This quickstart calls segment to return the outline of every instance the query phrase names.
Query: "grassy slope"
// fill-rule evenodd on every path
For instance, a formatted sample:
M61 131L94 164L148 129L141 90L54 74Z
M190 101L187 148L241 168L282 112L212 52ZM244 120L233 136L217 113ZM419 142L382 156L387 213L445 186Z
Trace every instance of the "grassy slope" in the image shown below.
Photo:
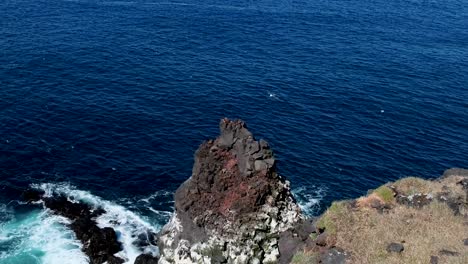
M468 176L468 170L449 170L445 176L433 181L412 177L405 178L393 183L388 183L371 192L367 196L351 201L334 202L330 208L318 219L316 226L319 231L328 233L326 238L328 247L340 247L351 254L349 263L430 263L431 256L438 256L438 263L468 264L468 246L465 246L463 240L468 238L468 189L464 189L460 181ZM317 248L311 248L297 253L293 259L292 263L317 263ZM402 253L386 252L387 245L393 242L400 243L405 247ZM458 256L447 256L439 251L444 250L458 252ZM425 198L426 204L421 206L415 202L418 195Z

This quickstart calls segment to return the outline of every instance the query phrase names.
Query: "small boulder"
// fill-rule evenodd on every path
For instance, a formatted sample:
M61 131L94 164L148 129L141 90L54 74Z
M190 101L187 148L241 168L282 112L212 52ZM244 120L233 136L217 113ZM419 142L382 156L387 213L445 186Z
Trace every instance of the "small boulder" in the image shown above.
M107 264L121 264L125 262L124 260L118 257L114 256L108 256L107 259Z
M134 264L157 264L159 259L158 257L155 257L149 254L142 254L138 256L135 261Z
M315 244L318 246L319 246L323 247L327 245L327 240L328 236L327 232L325 232L319 235L318 236L315 240Z
M467 238L463 240L464 245L467 246L468 246L468 238Z
M387 247L387 249L386 247L387 252L393 252L400 253L404 250L404 246L402 244L398 243L390 243Z
M438 256L431 256L430 260L430 264L438 264Z
M461 185L464 190L468 190L468 178L465 178L457 182L457 184Z

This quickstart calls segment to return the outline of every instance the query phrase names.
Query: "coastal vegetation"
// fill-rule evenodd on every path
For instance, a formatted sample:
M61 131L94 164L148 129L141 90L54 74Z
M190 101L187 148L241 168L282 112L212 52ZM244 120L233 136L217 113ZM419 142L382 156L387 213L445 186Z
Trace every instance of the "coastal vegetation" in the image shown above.
M335 202L315 221L318 234L314 237L316 242L309 252L305 251L297 252L293 259L292 263L303 263L306 258L313 259L314 252L320 252L324 248L339 248L348 253L347 262L352 263L452 263L468 263L468 170L454 169L447 171L441 178L433 180L427 180L415 177L407 177L392 183L388 183L372 191L367 195L354 200ZM327 238L323 244L323 237ZM319 263L310 261L307 263Z

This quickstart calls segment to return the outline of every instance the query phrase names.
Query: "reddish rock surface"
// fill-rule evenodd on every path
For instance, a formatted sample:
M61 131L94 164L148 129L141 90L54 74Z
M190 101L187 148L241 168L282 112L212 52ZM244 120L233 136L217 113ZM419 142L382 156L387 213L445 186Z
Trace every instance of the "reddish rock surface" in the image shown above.
M268 202L275 203L274 199L267 201L267 197L272 194L273 190L277 190L278 176L275 167L275 161L268 145L264 140L256 141L251 133L247 130L244 121L231 121L227 119L222 119L220 125L221 135L215 140L211 140L202 144L196 153L192 177L179 188L175 194L176 212L191 219L196 219L199 226L214 228L225 220L237 220L250 213L258 211L258 208ZM208 213L210 217L199 219Z
M234 263L248 263L245 261L278 262L280 253L278 241L281 233L293 227L303 217L290 192L289 183L276 172L275 159L267 142L263 140L256 140L243 121L222 119L220 123L220 136L214 140L210 140L201 144L195 155L195 159L191 177L179 187L175 194L175 214L161 232L160 248L162 253L162 264L166 260L173 260L185 263L204 263L215 258ZM206 256L205 252L217 252L217 256Z

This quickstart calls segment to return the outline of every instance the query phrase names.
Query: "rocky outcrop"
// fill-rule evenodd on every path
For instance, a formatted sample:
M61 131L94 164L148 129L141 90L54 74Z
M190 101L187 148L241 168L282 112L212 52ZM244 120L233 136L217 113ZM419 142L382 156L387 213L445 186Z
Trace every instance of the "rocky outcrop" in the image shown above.
M279 243L281 237L289 237L284 235L286 231L291 232L303 221L300 210L291 194L289 183L277 173L274 155L267 142L263 140L257 141L242 121L232 121L224 118L220 123L220 135L217 139L204 142L197 151L191 177L179 187L175 194L175 211L169 223L164 226L160 234L159 245L161 256L159 263L267 263L290 262L281 258L280 252L289 248L296 248L288 243Z
M127 261L115 255L122 250L122 244L118 240L117 235L114 229L110 227L99 227L95 219L107 212L101 208L94 208L84 202L78 201L70 201L66 196L56 193L47 196L44 191L35 189L29 189L23 192L23 199L29 203L41 204L56 214L63 216L70 220L69 227L74 232L76 237L82 244L82 251L88 256L90 264L100 264L104 263L111 264L120 264ZM155 234L150 232L140 234L134 244L135 246L143 251L146 247L156 244L155 238ZM158 257L147 254L142 254L135 259L135 264L153 264L158 263Z
M50 209L55 213L63 216L71 220L70 228L73 230L77 238L82 242L83 246L82 250L89 258L91 264L99 264L107 262L109 264L117 264L124 263L124 260L113 255L122 250L122 245L117 239L117 235L113 229L108 227L104 228L98 227L94 219L105 212L103 209L93 209L88 205L84 203L75 203L68 200L65 196L61 195L50 197L44 196L44 192L39 190L31 189L23 192L23 198L28 202L33 202L42 201L45 207Z

